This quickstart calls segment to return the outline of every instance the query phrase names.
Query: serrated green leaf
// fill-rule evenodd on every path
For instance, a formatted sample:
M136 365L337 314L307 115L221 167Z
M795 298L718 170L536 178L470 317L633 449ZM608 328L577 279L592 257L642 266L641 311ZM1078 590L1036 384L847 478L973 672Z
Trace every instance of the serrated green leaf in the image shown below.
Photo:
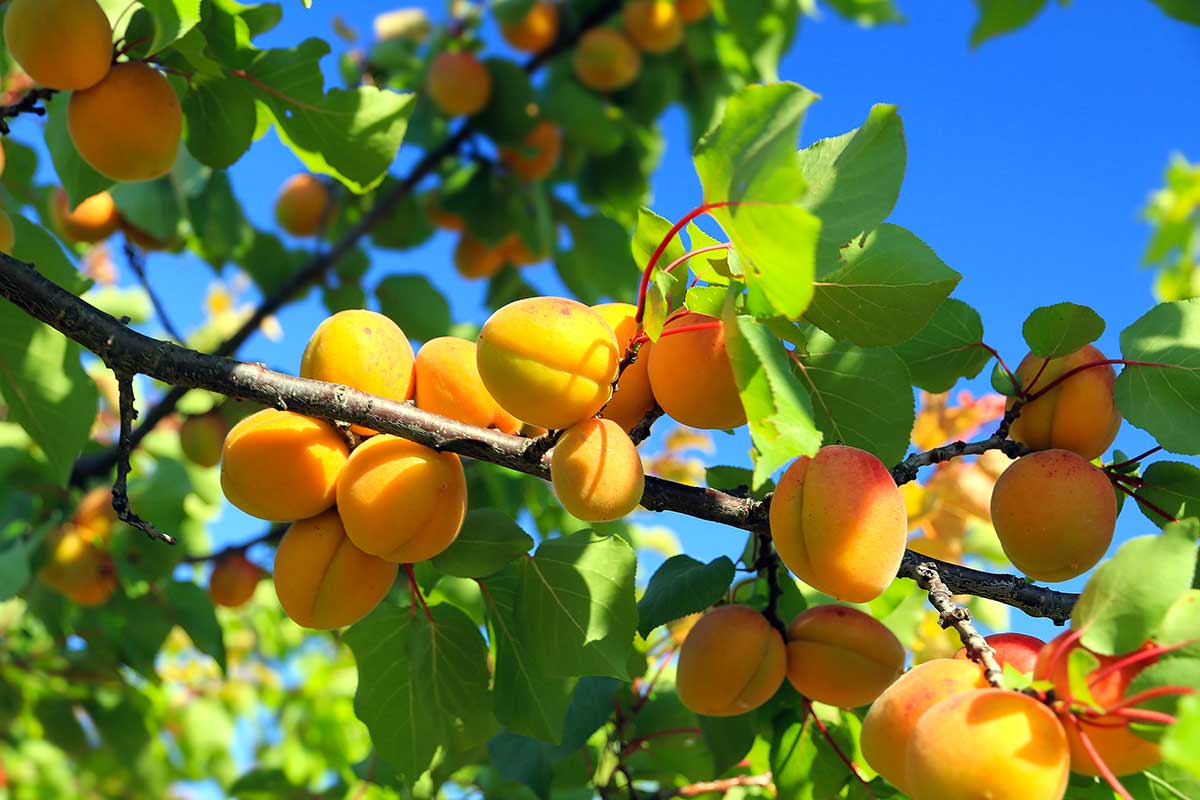
M1158 366L1125 365L1117 377L1114 387L1114 397L1123 417L1134 425L1150 433L1168 451L1185 454L1200 454L1200 299L1158 304L1122 332L1120 337L1123 359L1162 365Z
M1143 484L1137 488L1135 495L1177 519L1193 516L1200 516L1200 469L1188 463L1173 461L1157 461L1148 466L1142 476ZM1161 514L1138 502L1138 507L1149 520L1161 528L1169 523Z
M992 356L981 346L983 335L983 326L979 313L966 303L955 298L948 298L935 311L925 326L912 337L895 348L896 353L907 363L914 385L934 393L949 391L960 378L974 378Z
M534 540L517 525L510 517L498 511L486 508L468 512L456 540L445 550L432 560L433 566L444 573L464 578L479 578L496 573L514 559L528 552L534 545Z
M445 297L424 275L392 275L383 279L376 288L376 296L379 300L381 312L395 321L412 338L424 341L446 334L451 324L451 314L449 304Z
M1023 335L1034 355L1045 358L1055 358L1069 354L1098 339L1104 333L1105 321L1090 307L1064 302L1039 308L1030 314L1023 324Z
M705 610L723 597L734 577L733 561L722 555L706 564L683 554L668 558L651 578L646 590L638 604L639 632L645 638L656 627L687 615Z

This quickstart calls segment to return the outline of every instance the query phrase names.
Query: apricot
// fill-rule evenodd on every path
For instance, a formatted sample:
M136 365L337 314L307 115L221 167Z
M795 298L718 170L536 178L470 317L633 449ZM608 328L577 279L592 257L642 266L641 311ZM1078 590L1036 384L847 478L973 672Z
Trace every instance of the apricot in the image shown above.
M265 520L287 522L314 516L334 505L337 479L347 461L349 453L345 439L332 425L293 412L265 409L242 420L231 429L225 440L222 455L220 478L225 497L235 506L248 514Z
M90 88L72 93L68 107L68 128L71 139L82 158L101 174L115 181L145 181L163 176L171 170L176 160L182 133L182 112L179 100L167 79L154 69L140 62L127 62L113 66L105 78Z
M836 444L821 448L814 457L801 456L784 472L772 499L769 513L770 531L779 556L796 576L816 589L844 601L862 603L875 598L893 581L903 556L908 525L903 498L886 467L874 455L859 449ZM652 358L660 354L657 345Z
M62 237L70 242L93 243L105 240L117 230L120 222L120 216L111 195L105 191L87 198L71 209L67 192L61 187L57 187L51 194L48 209L51 224Z
M521 235L514 233L505 239L500 248L504 258L507 262L519 267L528 266L542 262L548 257L547 251L543 249L535 253L529 247Z
M465 221L458 215L445 210L441 205L436 192L428 192L423 199L423 208L429 221L437 228L450 231L462 231L465 227Z
M533 4L522 19L515 23L501 24L500 28L502 36L512 47L522 52L537 53L549 47L557 38L559 27L559 17L557 4L542 0Z
M492 93L492 78L486 67L471 53L442 53L432 60L427 77L426 87L430 97L436 106L447 116L471 115L479 112L487 105Z
M937 703L918 719L907 747L907 791L916 800L941 800L945 798L987 798L991 800L1060 800L1064 795L1069 778L1069 753L1064 729L1049 708L1033 697L1003 689L987 688L956 694Z
M506 254L503 248L489 246L468 231L463 231L453 253L455 268L462 277L471 280L490 278L501 270L506 262Z
M787 677L796 690L812 700L847 709L871 703L903 674L906 656L903 645L889 629L868 614L845 606L828 604L811 607L794 618L787 631Z
M132 224L124 217L120 215L118 224L127 241L147 252L159 252L164 251L179 252L182 248L183 244L181 239L174 235L169 238L160 238Z
M547 177L553 170L558 161L562 147L562 133L556 125L547 120L542 120L533 127L517 147L500 147L500 159L509 170L523 180L529 182L539 181Z
M1111 543L1115 528L1117 505L1113 488L1103 472L1072 451L1056 449L1032 453L1019 459L1000 475L994 487L991 502L992 522L1005 553L1014 566L1030 577L1047 582L1063 581L1082 574L1101 559Z
M81 499L71 519L72 524L92 531L104 541L108 540L117 521L116 513L112 505L112 492L109 486L101 486L88 491Z
M665 53L675 48L682 42L684 21L673 0L629 0L623 7L621 20L624 31L641 50L651 53Z
M493 427L508 433L516 433L521 424L500 407L488 392L478 372L475 342L454 337L440 337L427 341L417 352L415 364L416 404L419 408L479 427Z
M988 684L980 667L969 661L950 659L934 659L913 667L880 695L874 702L864 718L860 739L863 756L872 768L901 790L911 794L907 777L907 745L914 729L924 713L945 698L972 690L988 688Z
M1163 759L1159 745L1131 732L1125 719L1114 714L1086 718L1081 724L1084 733L1110 770L1117 776L1141 772L1159 763ZM1112 707L1124 699L1131 681L1144 669L1158 659L1147 659L1123 668L1106 671L1128 654L1107 656L1093 653L1099 664L1088 677L1088 685L1092 698L1101 709ZM1082 646L1071 631L1065 631L1045 645L1039 653L1033 673L1034 679L1053 682L1058 700L1068 700L1072 697L1068 667L1070 652ZM1073 724L1064 724L1070 751L1071 770L1082 775L1099 776L1100 772L1083 747ZM1071 711L1063 709L1061 713L1064 718Z
M277 197L275 205L275 218L280 227L293 236L306 237L315 235L319 232L328 212L330 203L329 191L323 182L310 174L302 173L293 176L284 183Z
M1114 401L1113 392L1115 373L1111 365L1102 365L1083 370L1072 375L1037 399L1023 406L1020 415L1010 428L1010 437L1035 450L1060 449L1070 450L1089 460L1099 457L1114 441L1122 420ZM1041 387L1046 387L1066 372L1089 363L1104 361L1106 357L1094 346L1088 345L1070 354L1050 360L1043 371L1044 359L1030 353L1022 361L1015 372L1022 386L1035 392ZM1007 405L1010 409L1017 399L1010 397ZM1029 386L1040 370L1041 374L1034 385Z
M4 22L4 39L10 55L35 82L48 88L62 90L79 90L86 89L100 82L109 71L112 55L112 29L107 17L96 0L10 0Z
M209 580L209 592L215 604L226 607L235 608L242 606L252 597L263 574L261 569L241 553L232 553L221 558L215 564Z
M294 522L281 540L274 561L274 581L276 592L285 613L300 626L316 629L331 629L353 624L371 612L385 596L396 578L399 565L360 551L348 538L337 510L329 510L315 517Z
M601 92L609 92L619 90L633 83L641 69L641 57L637 50L621 32L609 27L597 27L588 31L580 37L572 54L572 67L577 78L585 87Z
M782 684L786 669L786 652L782 637L758 611L742 605L725 605L710 610L701 617L688 632L680 648L676 676L676 687L680 701L694 713L715 717L735 716L755 709L771 698Z
M654 396L667 414L682 424L702 429L733 429L746 423L746 417L725 345L724 325L718 318L693 312L684 312L669 319L647 359L649 379ZM715 322L714 327L671 334L672 329Z
M414 390L414 355L410 342L400 327L387 316L368 310L344 310L336 313L324 320L313 333L302 355L300 373L302 377L342 384L361 391L399 402L411 400ZM359 425L353 425L352 430L363 435L370 435L374 431Z
M115 590L117 583L116 567L106 549L107 536L87 527L68 522L54 530L46 539L47 557L39 572L39 577L46 585L81 605L94 606L104 603Z
M465 517L467 496L465 476L459 457L452 453L442 453L395 436L381 435L368 440L355 449L337 481L337 505L348 537L360 550L392 562L413 563L429 559L440 553L455 540Z
M1038 655L1046 643L1040 639L1030 635L1012 632L987 635L985 639L995 652L996 658L1002 669L1007 663L1020 673L1029 674L1033 672ZM962 646L953 656L957 659L969 659L966 648Z
M708 16L711 12L709 0L676 0L676 9L680 17L684 23L688 24L696 22Z
M570 427L555 444L551 457L551 479L557 497L566 510L577 518L589 522L599 522L619 519L631 513L639 504L644 488L643 466L635 446L625 431L613 420L588 418Z
M0 252L11 253L15 243L15 229L11 217L4 211L0 211Z
M637 425L655 405L655 398L650 383L648 367L651 343L647 341L640 346L637 359L622 372L611 399L601 412L602 417L613 420L627 432ZM619 353L623 359L639 327L636 318L636 306L626 303L608 303L591 307L605 319L616 335Z
M224 440L230 429L219 411L213 410L204 414L187 417L180 427L181 448L185 457L197 465L210 468L216 466L220 461Z
M620 355L613 331L599 314L575 300L555 297L535 297L515 301L497 310L484 324L477 339L477 365L485 386L503 409L524 422L549 429L566 428L597 413L610 397L612 384L616 379Z

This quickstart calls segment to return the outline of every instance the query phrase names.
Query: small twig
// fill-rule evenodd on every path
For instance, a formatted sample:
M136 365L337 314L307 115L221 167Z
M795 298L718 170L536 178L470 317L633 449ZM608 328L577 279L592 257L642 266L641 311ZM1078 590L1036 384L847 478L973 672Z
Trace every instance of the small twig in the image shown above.
M654 796L658 800L665 800L676 797L692 797L712 793L719 793L723 795L732 789L742 787L770 787L772 782L772 774L769 772L757 775L741 775L719 780L704 782L699 782L676 788L662 791Z
M0 107L0 134L7 135L11 132L7 120L27 113L42 116L46 115L47 111L45 107L38 104L50 99L56 94L57 90L46 88L35 88L26 93L18 102Z
M993 649L975 627L969 610L954 603L951 593L942 579L936 567L931 563L923 563L917 567L917 584L929 593L930 604L939 612L939 625L944 629L952 627L956 630L971 660L981 665L990 685L1001 687L1003 673Z
M120 429L117 451L116 476L112 492L112 507L121 521L145 533L151 538L173 545L177 542L173 537L156 529L152 524L142 519L131 509L127 492L127 478L131 468L132 445L130 438L133 420L138 416L134 404L133 374L119 372L116 375L119 389Z
M1110 471L1114 470L1118 471L1129 466L1139 463L1144 459L1162 450L1162 445L1157 445L1133 457L1117 463L1106 465L1105 469Z
M760 576L765 576L768 586L768 599L762 613L770 623L786 641L787 637L787 625L779 616L778 604L782 594L782 587L779 581L778 574L780 566L780 559L774 549L773 544L769 531L758 531L756 535L758 540L757 545L757 556L755 564Z
M126 240L124 247L124 252L128 265L138 279L139 283L148 296L155 311L160 323L169 336L179 342L184 342L183 338L173 324L160 298L149 283L145 267L145 260L144 253Z
M1010 428L1019 415L1023 404L1018 402L1006 412L995 432L986 439L970 442L958 441L923 452L910 455L903 461L890 469L893 479L898 486L915 480L920 468L933 465L967 455L978 455L993 450L999 450L1011 458L1018 458L1031 452L1026 446L1008 438Z
M267 531L248 541L235 545L231 545L211 553L184 557L180 562L194 564L209 561L217 561L226 556L244 552L251 547L259 544L272 543L281 539L290 527L290 523L275 523Z
M630 437L635 445L639 444L649 438L653 424L666 413L656 402L646 413L643 417L630 431Z
M545 433L530 440L523 448L522 455L532 463L541 462L546 454L552 449L565 430L550 430Z

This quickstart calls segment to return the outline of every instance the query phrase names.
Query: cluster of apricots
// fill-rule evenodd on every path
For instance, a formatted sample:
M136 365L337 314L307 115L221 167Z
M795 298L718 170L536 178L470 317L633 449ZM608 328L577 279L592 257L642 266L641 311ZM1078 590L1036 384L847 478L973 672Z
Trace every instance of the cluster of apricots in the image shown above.
M73 244L93 244L106 240L120 229L128 241L146 251L159 251L173 249L181 246L181 242L161 239L136 226L120 213L111 194L105 190L86 199L72 208L66 190L58 186L49 194L47 211L51 228L64 240Z
M572 64L576 78L585 86L597 92L613 92L627 87L637 79L642 67L642 53L655 55L669 53L683 42L685 25L701 20L710 13L708 0L630 0L623 6L619 27L598 27L590 30L581 37L572 56Z

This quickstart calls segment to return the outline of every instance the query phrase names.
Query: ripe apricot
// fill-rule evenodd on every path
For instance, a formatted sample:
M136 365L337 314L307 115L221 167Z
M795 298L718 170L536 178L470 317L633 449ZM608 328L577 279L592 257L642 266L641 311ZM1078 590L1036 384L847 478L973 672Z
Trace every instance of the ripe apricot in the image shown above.
M112 492L109 486L100 486L85 493L71 518L71 523L79 527L88 529L96 534L102 541L107 541L117 521L117 517L112 504Z
M277 197L275 207L275 218L280 227L293 236L306 237L315 235L319 232L328 212L330 199L328 190L323 182L306 172L292 176L284 183Z
M562 133L555 124L547 120L542 120L536 124L517 146L500 148L500 159L510 171L525 181L532 182L544 179L552 172L560 156L562 145Z
M93 606L103 604L117 587L116 567L107 551L107 534L73 523L66 523L53 531L46 539L47 557L40 570L39 577L48 586L81 605Z
M501 24L500 28L503 38L514 48L522 52L537 53L549 47L557 38L559 26L559 17L557 4L542 0L533 4L523 18L515 23Z
M1033 672L1038 655L1045 643L1039 638L1025 634L1010 632L988 635L985 639L995 652L996 659L1002 668L1007 664L1022 673L1029 674ZM965 660L969 659L966 648L962 647L954 653L954 658Z
M1030 577L1047 582L1063 581L1082 574L1101 559L1112 541L1117 513L1117 504L1112 486L1103 472L1072 451L1056 449L1032 453L1019 459L1001 474L994 487L991 502L992 522L1005 553L1015 566Z
M673 0L628 0L622 10L622 27L631 40L643 51L651 53L665 53L677 47L683 40L683 20Z
M746 606L728 605L715 608L704 614L688 632L680 648L676 677L676 687L680 701L693 712L707 716L734 716L753 710L771 698L782 684L786 669L786 653L782 637L760 613Z
M585 86L598 92L609 92L619 90L633 83L641 69L641 57L637 50L621 32L609 27L597 27L586 32L578 41L572 55L572 66L577 79Z
M471 115L479 112L488 104L492 90L492 78L486 67L471 53L441 53L430 64L426 85L430 98L443 113L450 116Z
M452 255L456 269L461 276L469 280L489 278L501 270L506 262L506 253L502 247L489 246L468 231L463 231Z
M348 447L344 439L332 425L293 412L265 409L242 420L231 429L224 443L220 475L223 492L231 503L246 513L264 520L285 522L316 516L334 504L337 478L348 459Z
M867 602L878 596L894 579L902 558L908 529L904 501L887 468L874 455L859 449L836 444L821 448L814 457L801 456L783 473L773 497L769 511L770 529L778 555L797 577L815 588L838 599L850 602Z
M313 333L302 355L300 373L302 377L342 384L364 392L400 402L412 399L414 388L414 354L408 339L400 327L387 316L369 310L353 309L338 312L324 320ZM354 424L351 429L363 435L371 435L373 430Z
M620 355L613 331L599 314L575 300L556 297L535 297L516 301L497 310L484 324L477 341L477 363L484 385L503 409L524 422L549 429L565 428L597 413L611 395L611 385L616 378Z
M1037 399L1023 406L1020 415L1011 427L1010 437L1035 450L1059 448L1070 450L1089 460L1100 456L1114 441L1122 420L1113 398L1115 372L1110 364L1088 368L1072 375ZM1088 345L1070 354L1050 360L1043 370L1045 359L1028 354L1017 367L1016 374L1022 385L1035 392L1041 387L1046 387L1066 372L1086 364L1104 361L1106 357L1094 346ZM1017 399L1011 397L1007 404L1010 409ZM1040 370L1041 376L1030 386Z
M15 243L15 229L11 217L4 211L0 211L0 252L11 253Z
M317 516L295 522L282 539L276 553L274 565L274 582L278 598L286 614L299 625L315 629L332 629L352 624L369 614L387 594L398 572L398 565L361 551L348 538L337 510L329 510Z
M945 798L987 798L991 800L1061 800L1069 778L1069 754L1064 730L1049 708L1034 698L1018 692L989 688L955 694L936 704L919 718L907 747L907 790L915 800L941 800Z
M493 427L508 433L516 433L521 423L502 410L489 393L480 378L476 361L476 342L454 337L440 337L427 341L417 352L415 364L416 405L425 410L481 427Z
M183 454L192 462L203 467L214 467L220 462L224 440L230 428L219 411L213 410L204 414L187 417L180 427L180 437Z
M70 242L93 243L106 239L116 231L120 222L120 217L112 197L107 191L101 192L80 202L72 211L70 207L68 195L62 187L57 187L51 194L48 209L51 224L62 237Z
M639 504L644 488L643 466L635 445L616 422L606 419L588 418L570 427L555 444L551 458L551 479L557 497L567 511L579 519L589 522L599 522L620 519L633 511Z
M683 22L688 24L696 22L708 16L711 10L709 0L676 0L676 8L679 15Z
M602 417L613 420L627 432L637 425L655 405L655 399L650 383L648 368L651 343L647 341L640 346L637 359L622 372L612 397L601 413ZM605 319L616 335L619 353L623 358L639 328L636 318L636 306L626 303L608 303L591 307Z
M114 65L105 78L90 88L72 93L68 107L68 128L72 142L85 161L104 176L116 181L145 181L163 176L171 170L176 160L182 133L182 112L179 100L167 79L154 69L140 62L128 62Z
M336 484L338 509L350 540L361 550L393 562L412 563L429 559L441 552L455 540L465 516L467 499L465 475L458 455L443 453L394 436L380 435L367 440L352 453Z
M242 606L253 596L258 583L262 576L262 570L241 553L232 553L221 558L215 564L209 580L209 592L215 604L226 607L235 608Z
M654 396L667 414L682 424L702 429L733 429L746 423L746 417L726 348L723 322L714 317L693 312L685 312L670 318L648 357L648 374ZM671 334L672 329L712 323L714 327Z
M100 82L109 71L112 55L112 29L107 17L96 0L10 0L4 22L4 38L10 55L35 82L49 88L61 90L77 90L86 89Z
M787 677L797 691L813 700L847 709L871 703L903 673L906 655L903 646L890 630L868 614L846 606L828 604L811 607L794 618L787 631Z

